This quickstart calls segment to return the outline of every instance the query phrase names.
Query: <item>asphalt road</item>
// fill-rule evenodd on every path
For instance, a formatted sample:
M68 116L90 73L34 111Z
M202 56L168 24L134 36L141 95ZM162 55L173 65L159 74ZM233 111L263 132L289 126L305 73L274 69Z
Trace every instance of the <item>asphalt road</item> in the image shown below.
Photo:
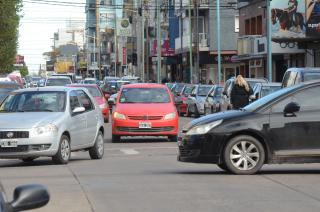
M150 139L146 138L128 139L123 143L111 143L110 124L106 124L107 130L105 152L105 157L101 160L90 160L87 152L77 152L72 155L72 159L68 165L54 165L50 159L45 158L37 159L34 163L28 164L23 163L18 160L0 160L0 179L5 189L8 199L11 200L13 190L15 186L28 183L40 183L45 185L49 188L51 196L50 203L45 207L35 211L89 212L93 211L102 212L129 212L157 211L162 212L170 211L189 212L202 211L282 211L320 211L320 165L316 164L302 165L275 165L265 166L259 174L251 176L237 176L227 174L214 165L204 164L181 163L176 161L177 149L176 144L162 139ZM191 119L181 118L181 126Z

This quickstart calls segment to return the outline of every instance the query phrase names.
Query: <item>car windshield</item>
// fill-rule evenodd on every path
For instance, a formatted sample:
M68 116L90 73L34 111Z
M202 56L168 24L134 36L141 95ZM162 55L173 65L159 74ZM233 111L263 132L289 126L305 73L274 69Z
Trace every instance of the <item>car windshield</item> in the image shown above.
M97 82L94 80L84 80L84 84L95 84Z
M211 86L199 86L198 93L199 96L206 96L210 90L211 88Z
M46 83L46 86L64 86L68 84L71 84L71 81L68 79L48 79Z
M184 84L176 84L176 85L174 89L175 94L176 93L180 93L182 90L184 86Z
M120 103L169 103L170 101L170 97L166 89L162 88L125 88L124 90L123 88L120 98Z
M94 87L86 87L90 93L93 97L98 97L102 96L102 95L99 90L98 88Z
M310 72L312 73L305 73L304 77L304 81L308 81L313 80L320 79L320 72L318 73L314 73Z
M187 96L190 95L193 89L193 86L186 86L183 91L183 95Z
M261 89L261 97L263 97L275 92L276 91L277 91L281 89L281 86L263 86Z
M2 102L5 98L11 91L16 90L13 88L0 88L0 102Z
M275 92L261 98L257 100L243 108L245 111L249 111L252 112L256 110L262 106L263 106L269 103L275 99L296 88L296 86L292 86L294 87L289 87L281 89Z
M217 97L221 97L222 92L223 88L224 87L218 87L215 91L215 92L214 96Z
M62 91L31 91L27 92L21 92L10 94L0 106L0 112L63 112L65 109L66 97L66 93Z

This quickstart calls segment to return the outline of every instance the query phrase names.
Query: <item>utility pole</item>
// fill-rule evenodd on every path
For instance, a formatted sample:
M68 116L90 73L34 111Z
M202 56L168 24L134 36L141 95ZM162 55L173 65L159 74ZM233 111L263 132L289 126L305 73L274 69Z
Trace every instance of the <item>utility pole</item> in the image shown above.
M198 75L199 77L199 73L201 77L201 73L199 69L199 5L198 0L194 0L196 12L196 31L195 29L196 35L196 59L197 57L195 64L195 69L196 69L195 71ZM201 79L200 76L199 79ZM199 83L199 80L198 81Z
M144 15L143 0L141 0L141 9L142 17L141 15L142 25L142 32L141 30L142 36L142 82L145 82L145 75L144 77L145 73L145 48L144 50L145 46L144 33Z
M193 83L193 65L192 56L193 52L192 43L192 31L191 26L192 28L191 9L191 0L189 0L189 5L188 9L189 17L189 56L190 64L189 62L190 66L190 83Z
M115 11L115 26L114 35L115 51L115 77L117 77L117 69L118 53L118 46L117 31L117 18L116 9Z
M93 45L94 50L93 48L94 53L93 56L93 60L94 74L94 78L96 78L96 75L95 70L96 72L95 68L96 62L96 58L95 53L96 55L96 37L95 32L93 32L94 46Z
M220 20L220 0L217 0L217 45L218 61L218 84L220 84L221 80L221 40L220 36L221 32L220 29L221 31Z
M160 0L156 0L157 10L157 83L161 83L160 77L161 73L161 47L160 26Z
M271 23L271 11L270 0L267 0L267 8L266 6L267 12L267 62L268 78L271 83L272 81L272 40Z

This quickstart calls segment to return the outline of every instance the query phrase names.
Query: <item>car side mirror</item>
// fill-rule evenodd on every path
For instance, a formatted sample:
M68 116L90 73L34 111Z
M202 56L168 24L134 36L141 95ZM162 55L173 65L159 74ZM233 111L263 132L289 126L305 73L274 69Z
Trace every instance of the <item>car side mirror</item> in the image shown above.
M74 114L81 113L85 111L85 108L83 107L77 107L71 112Z
M294 113L300 111L300 105L298 103L294 102L291 102L287 104L284 109L284 115L285 117L289 117L296 116Z
M16 212L17 211L28 210L37 208L41 207L45 205L49 202L50 198L48 191L44 186L36 184L31 184L29 185L25 185L17 187L14 191L13 198L13 202L9 203L9 207L11 207L12 211Z

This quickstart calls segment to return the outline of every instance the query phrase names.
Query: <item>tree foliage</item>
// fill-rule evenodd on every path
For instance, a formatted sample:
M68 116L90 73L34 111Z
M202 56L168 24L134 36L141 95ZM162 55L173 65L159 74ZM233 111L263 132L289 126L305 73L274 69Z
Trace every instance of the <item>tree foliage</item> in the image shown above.
M0 73L7 73L12 71L15 58L17 51L19 31L18 32L19 27L20 17L19 13L21 12L22 6L22 0L0 0Z
M24 77L28 75L29 74L28 69L28 67L27 66L23 66L20 70L20 73L22 77Z

